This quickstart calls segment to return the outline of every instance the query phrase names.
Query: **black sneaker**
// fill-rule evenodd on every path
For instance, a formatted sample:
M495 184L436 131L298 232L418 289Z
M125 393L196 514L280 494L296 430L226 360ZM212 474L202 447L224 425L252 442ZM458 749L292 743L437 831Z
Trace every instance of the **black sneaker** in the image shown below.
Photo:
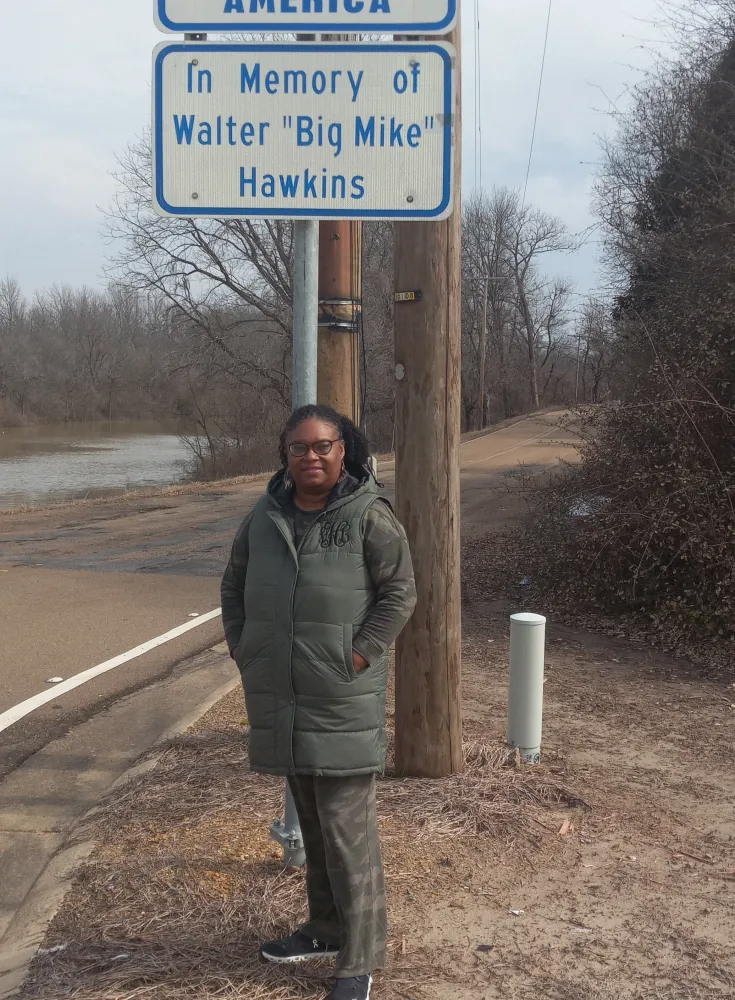
M333 990L325 1000L369 1000L373 980L371 975L353 978L341 979L337 979Z
M261 948L261 954L263 958L270 962L278 964L295 964L325 957L335 957L340 949L311 938L301 932L297 931L289 937L264 944Z

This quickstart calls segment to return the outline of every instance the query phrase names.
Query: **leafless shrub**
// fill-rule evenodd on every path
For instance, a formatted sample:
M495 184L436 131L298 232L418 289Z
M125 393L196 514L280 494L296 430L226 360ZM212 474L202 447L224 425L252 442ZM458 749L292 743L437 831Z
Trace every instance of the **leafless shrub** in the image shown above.
M526 493L531 509L526 528L512 540L512 582L527 577L549 605L582 614L586 609L633 614L653 625L672 649L697 639L735 642L735 213L735 45L727 32L707 35L694 50L689 36L684 58L660 68L639 87L629 111L619 117L617 138L606 147L606 164L598 184L598 202L606 234L608 259L620 289L613 314L617 327L616 400L583 417L582 465L566 468L543 489Z
M562 221L533 206L524 205L518 191L498 189L489 194L477 193L465 202L463 221L463 407L465 430L473 430L546 405L572 401L574 389L574 349L570 336L570 281L547 275L543 262L576 249L581 241L568 232Z

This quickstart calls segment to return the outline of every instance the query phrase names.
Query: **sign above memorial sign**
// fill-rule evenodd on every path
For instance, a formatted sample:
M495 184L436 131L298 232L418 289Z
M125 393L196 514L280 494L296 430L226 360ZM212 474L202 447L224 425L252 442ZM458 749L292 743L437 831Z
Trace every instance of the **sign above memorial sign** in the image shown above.
M155 20L162 31L199 33L214 32L358 33L426 35L442 35L451 31L457 22L458 0L155 0Z

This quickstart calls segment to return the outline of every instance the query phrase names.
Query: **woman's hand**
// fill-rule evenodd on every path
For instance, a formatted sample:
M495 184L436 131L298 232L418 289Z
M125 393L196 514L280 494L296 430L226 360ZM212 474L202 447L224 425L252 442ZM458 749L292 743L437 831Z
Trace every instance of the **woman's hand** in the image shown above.
M353 650L352 657L353 665L356 672L359 673L361 672L369 666L368 661L360 654Z

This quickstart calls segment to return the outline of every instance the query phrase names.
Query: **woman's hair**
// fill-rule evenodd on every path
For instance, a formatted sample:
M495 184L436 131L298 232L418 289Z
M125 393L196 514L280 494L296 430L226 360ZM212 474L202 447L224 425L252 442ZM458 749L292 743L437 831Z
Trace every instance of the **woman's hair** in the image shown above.
M280 439L279 451L281 462L284 468L288 465L287 437L304 421L314 419L332 425L337 431L345 446L345 466L349 474L360 480L369 470L370 449L368 439L348 417L340 414L330 407L317 405L306 405L294 411L287 422Z

